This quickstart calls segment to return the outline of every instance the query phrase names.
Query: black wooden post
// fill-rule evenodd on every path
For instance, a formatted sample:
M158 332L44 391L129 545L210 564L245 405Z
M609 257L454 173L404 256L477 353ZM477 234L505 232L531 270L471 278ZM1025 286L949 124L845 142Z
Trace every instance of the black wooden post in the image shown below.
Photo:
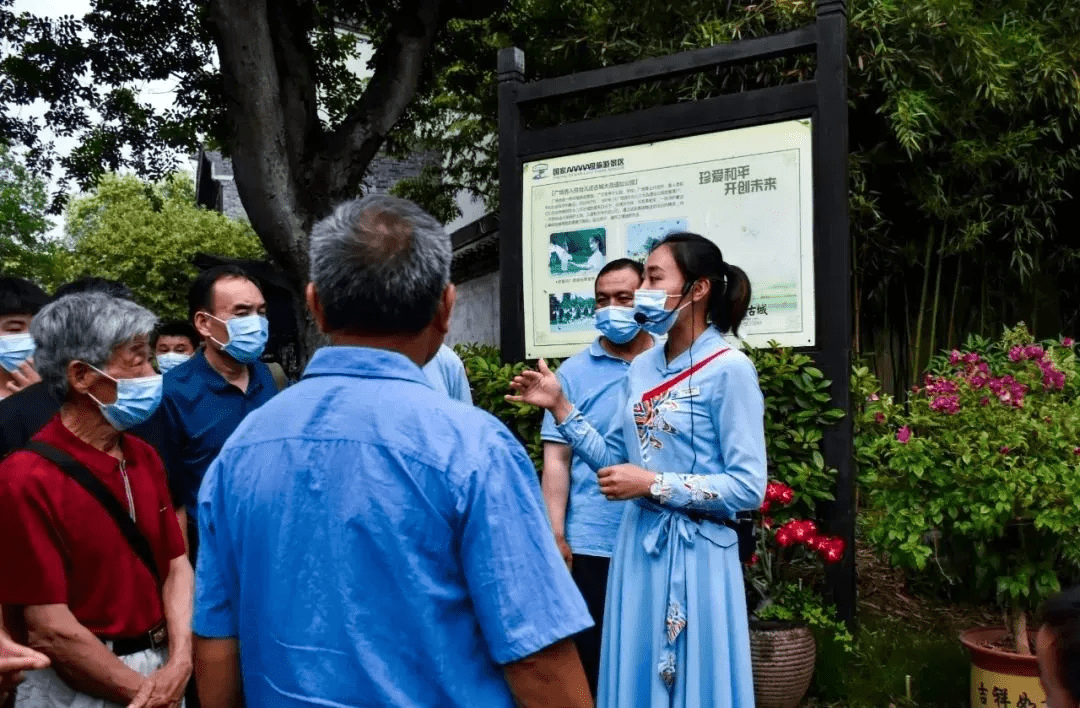
M856 596L855 541L855 483L853 457L853 428L850 382L852 337L851 246L848 219L848 136L846 28L846 0L817 0L817 27L818 33L816 83L818 92L817 111L814 122L814 167L815 220L818 233L816 255L819 325L819 365L832 382L832 404L848 412L847 416L824 436L823 449L826 464L838 470L830 524L832 533L843 537L848 545L843 561L829 571L828 589L841 617L849 622L855 619Z
M522 216L521 211L522 173L518 147L521 124L518 92L524 84L524 54L521 49L514 47L500 50L498 57L498 74L500 218L499 251L500 267L500 330L501 352L504 361L514 362L524 360L525 352L524 296L522 274Z

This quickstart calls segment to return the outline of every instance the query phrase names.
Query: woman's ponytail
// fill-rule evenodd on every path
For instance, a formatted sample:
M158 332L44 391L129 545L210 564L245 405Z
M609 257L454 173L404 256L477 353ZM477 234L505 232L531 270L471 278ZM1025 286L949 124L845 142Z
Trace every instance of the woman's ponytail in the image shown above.
M709 279L711 286L707 307L709 320L722 333L730 332L738 337L738 329L746 315L751 297L751 284L745 272L741 268L724 262L720 248L716 244L700 235L691 233L673 233L664 238L654 249L664 245L670 248L674 259L687 285L701 279Z
M738 337L738 329L746 315L751 297L751 284L745 272L737 266L725 263L725 272L723 278L723 288L714 288L709 299L709 313L712 324L722 333L730 332Z

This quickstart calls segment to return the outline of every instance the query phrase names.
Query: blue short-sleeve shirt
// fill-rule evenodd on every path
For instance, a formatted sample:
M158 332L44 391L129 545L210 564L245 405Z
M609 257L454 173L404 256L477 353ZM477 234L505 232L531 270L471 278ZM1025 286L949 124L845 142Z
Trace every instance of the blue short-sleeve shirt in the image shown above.
M161 405L155 414L160 420L165 441L160 451L169 474L174 505L183 506L194 518L199 487L206 470L230 435L247 415L264 404L277 393L277 386L267 365L259 361L249 365L249 384L245 392L230 383L207 362L204 350L200 350L187 361L171 370L163 378L163 392Z
M593 624L556 548L544 513L535 471L524 449L495 417L434 390L418 367L399 353L365 348L329 347L317 351L301 381L246 418L207 472L199 497L201 550L197 571L194 631L204 637L238 637L247 705L300 706L355 705L404 707L514 706L500 666L524 658Z
M626 404L625 378L630 365L628 361L608 354L598 338L587 349L566 360L556 372L567 398L603 437L622 434L622 417ZM611 557L619 524L624 510L624 501L608 501L599 490L595 471L576 453L571 457L571 484L565 523L565 535L571 550L577 554L604 557ZM544 414L541 436L544 441L569 444L559 431L550 412Z
M423 371L430 384L436 389L457 400L467 403L472 404L471 390L464 365L460 358L451 348L442 344L435 356L428 364L423 367Z

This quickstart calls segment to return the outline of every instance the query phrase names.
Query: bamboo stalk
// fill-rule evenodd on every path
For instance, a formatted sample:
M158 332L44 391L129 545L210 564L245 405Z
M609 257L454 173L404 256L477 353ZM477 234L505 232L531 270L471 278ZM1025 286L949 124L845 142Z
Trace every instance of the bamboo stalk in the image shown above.
M938 253L939 257L931 315L930 328L928 334L927 362L932 357L936 347L936 340L937 332L936 327L938 314L940 307L940 295L943 265L945 258L945 240L943 235L941 241L941 245Z
M955 331L955 318L957 307L962 269L962 256L958 254L957 258L956 273L949 321L947 335L947 348L952 348L953 346Z
M980 336L987 337L986 326L986 316L989 305L989 296L988 273L987 259L983 258L983 267L981 287L980 310L980 326L979 328Z
M924 263L924 277L917 316L914 348L912 354L912 375L917 377L919 358L922 340L923 320L928 293L930 270L930 261L934 239L934 233L932 228L929 232Z

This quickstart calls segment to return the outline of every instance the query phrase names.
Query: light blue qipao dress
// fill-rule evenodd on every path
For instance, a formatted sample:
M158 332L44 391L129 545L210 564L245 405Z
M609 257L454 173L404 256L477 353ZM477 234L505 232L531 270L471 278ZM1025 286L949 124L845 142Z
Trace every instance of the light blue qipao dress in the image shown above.
M685 352L668 364L661 345L638 356L627 371L627 400L622 439L603 439L576 410L558 428L578 453L596 469L627 461L659 474L651 496L628 503L618 533L607 594L597 708L677 707L682 708L753 708L754 700L747 612L735 531L721 523L738 512L760 508L767 480L764 432L764 404L754 366L742 352L729 346L712 326Z

